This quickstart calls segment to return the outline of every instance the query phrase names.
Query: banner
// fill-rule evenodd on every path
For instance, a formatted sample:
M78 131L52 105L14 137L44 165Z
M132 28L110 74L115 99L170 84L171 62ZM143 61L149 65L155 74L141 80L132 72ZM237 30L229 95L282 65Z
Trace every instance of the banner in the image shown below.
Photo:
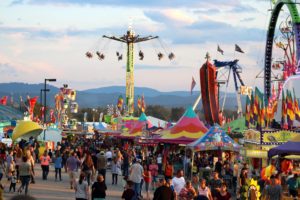
M28 110L30 117L31 120L33 120L33 113L35 105L37 101L38 97L36 96L37 97L30 98L28 103L29 105L29 110Z

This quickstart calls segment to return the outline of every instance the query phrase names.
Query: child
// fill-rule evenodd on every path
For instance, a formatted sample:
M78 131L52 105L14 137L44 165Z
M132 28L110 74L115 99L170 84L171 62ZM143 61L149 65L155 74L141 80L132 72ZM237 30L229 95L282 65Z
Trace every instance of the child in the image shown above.
M135 191L133 189L133 182L131 181L127 181L127 184L126 189L123 193L121 198L127 200L132 200L135 195Z
M13 170L12 175L10 179L11 183L10 184L9 193L11 190L12 188L15 193L16 181L17 183L17 178L15 174L15 170L14 172Z

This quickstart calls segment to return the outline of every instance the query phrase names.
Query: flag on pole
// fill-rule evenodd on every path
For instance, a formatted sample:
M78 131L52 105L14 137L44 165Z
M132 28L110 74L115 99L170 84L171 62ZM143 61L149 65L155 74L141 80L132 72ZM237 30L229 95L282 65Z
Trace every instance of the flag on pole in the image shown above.
M120 95L118 99L117 106L119 110L121 110L123 106L123 102L124 102L122 95Z
M195 79L193 78L195 77L192 77L191 90L191 95L192 95L194 87L195 87L196 83Z
M220 52L223 56L224 52L220 47L218 44L217 51Z
M281 124L283 128L285 125L285 121L287 113L285 112L287 112L286 103L285 97L284 90L282 90L282 109Z
M141 97L139 95L137 98L137 106L140 110L141 108Z
M251 101L249 97L250 96L246 96L246 112L245 123L246 127L250 128L248 127L250 127L250 123L251 109Z
M300 122L300 113L299 104L297 98L295 94L295 91L293 87L294 101L294 105L295 115L295 119Z
M236 43L235 45L235 51L242 53L244 53L244 52Z
M3 96L0 101L0 104L3 105L7 105L7 99L8 97L7 96Z
M141 111L144 112L145 112L146 107L144 95L142 95L141 104Z
M287 115L288 122L288 126L291 127L293 126L293 122L295 118L294 105L293 99L290 91L288 90L287 89L286 99Z

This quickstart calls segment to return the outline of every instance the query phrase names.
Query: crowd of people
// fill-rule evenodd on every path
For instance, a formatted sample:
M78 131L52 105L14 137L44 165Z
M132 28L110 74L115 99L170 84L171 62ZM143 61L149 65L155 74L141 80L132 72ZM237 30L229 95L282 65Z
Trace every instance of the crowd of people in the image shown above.
M149 147L141 148L128 142L122 143L111 140L87 139L83 137L77 137L71 141L64 139L58 142L54 150L47 149L39 156L39 143L32 138L28 141L22 140L11 148L4 149L1 146L0 155L0 179L7 178L10 182L9 192L16 192L27 195L30 184L35 184L35 166L38 162L42 171L42 180L47 181L49 173L49 166L52 165L55 169L55 181L62 181L62 173L67 173L69 178L69 188L74 191L75 200L102 200L107 198L108 190L111 185L117 185L124 190L120 198L127 200L149 199L158 200L202 200L206 199L213 200L246 199L243 194L246 190L247 180L251 178L257 180L260 186L260 192L268 199L281 199L283 195L284 183L288 188L288 193L293 197L297 198L300 181L298 176L291 173L283 179L280 173L271 176L269 181L262 180L258 171L249 167L248 163L242 163L229 157L220 158L214 163L213 154L201 153L194 155L194 167L191 166L191 155L182 152L176 148L172 149L168 147ZM16 187L20 181L20 186Z

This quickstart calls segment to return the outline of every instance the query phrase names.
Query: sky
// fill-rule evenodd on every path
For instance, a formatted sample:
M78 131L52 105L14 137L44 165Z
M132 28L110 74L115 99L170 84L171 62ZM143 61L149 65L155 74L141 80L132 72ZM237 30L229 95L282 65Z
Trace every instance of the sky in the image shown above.
M263 79L254 77L263 69L264 50L268 23L270 16L270 1L266 0L188 0L184 1L180 0L88 0L0 0L0 82L14 82L43 83L45 78L56 78L57 82L52 84L59 87L66 83L74 89L81 90L116 85L125 85L126 45L103 38L102 35L115 36L123 36L130 25L139 36L159 36L159 40L146 41L135 46L135 86L144 87L150 87L162 91L190 90L192 75L197 82L196 90L199 90L199 68L205 61L205 55L208 51L212 58L224 61L238 59L243 70L242 77L246 85L262 87ZM87 51L94 52L99 51L105 53L105 58L102 62L96 58L88 59L85 55ZM160 62L157 58L157 52L168 53L173 52L176 56L174 60L162 59ZM138 50L144 51L145 57L143 61L138 60ZM245 53L243 54L234 51L234 44L239 45ZM123 61L118 61L116 55L116 50L123 54ZM224 56L217 52L218 44L224 51ZM233 90L233 78L231 78L228 90ZM285 16L284 11L281 16Z

